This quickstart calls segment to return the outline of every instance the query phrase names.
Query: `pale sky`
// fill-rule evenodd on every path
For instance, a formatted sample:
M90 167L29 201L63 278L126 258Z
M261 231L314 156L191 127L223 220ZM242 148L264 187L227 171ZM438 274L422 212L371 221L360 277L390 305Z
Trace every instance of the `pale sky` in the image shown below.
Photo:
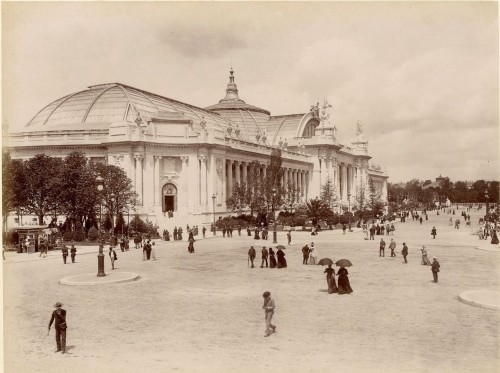
M2 2L2 103L3 124L19 130L44 106L61 97L95 84L118 82L201 107L212 105L224 97L232 62L240 97L249 104L264 108L276 115L308 112L311 105L326 98L333 106L331 117L338 130L339 141L348 146L354 136L357 121L363 122L372 161L387 167L391 182L407 181L413 178L432 179L441 174L454 180L499 179L499 47L497 2L313 2L246 3L224 2L184 3L155 2L141 3L120 2L62 3Z

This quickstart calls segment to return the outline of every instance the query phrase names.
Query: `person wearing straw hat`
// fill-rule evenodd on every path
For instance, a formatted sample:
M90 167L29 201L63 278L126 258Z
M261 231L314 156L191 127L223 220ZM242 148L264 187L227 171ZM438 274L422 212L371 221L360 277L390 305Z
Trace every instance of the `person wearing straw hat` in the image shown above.
M438 282L438 273L440 270L440 265L436 257L433 257L433 262L431 268L431 269L433 276L433 282L436 283Z
M62 309L62 303L56 302L57 303L53 306L57 309L53 311L48 327L49 333L53 322L54 322L55 329L56 335L55 333L57 348L56 352L62 351L62 353L65 353L66 347L66 331L67 327L66 320L66 310Z

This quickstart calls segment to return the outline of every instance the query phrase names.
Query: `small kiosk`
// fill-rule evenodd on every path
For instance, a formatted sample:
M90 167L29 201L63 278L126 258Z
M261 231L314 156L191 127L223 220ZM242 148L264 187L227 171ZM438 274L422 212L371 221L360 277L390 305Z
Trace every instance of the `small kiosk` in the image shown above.
M20 226L13 229L18 232L18 236L17 253L31 253L38 252L40 243L42 239L51 247L55 238L55 234L58 230L53 228L49 228L46 226Z

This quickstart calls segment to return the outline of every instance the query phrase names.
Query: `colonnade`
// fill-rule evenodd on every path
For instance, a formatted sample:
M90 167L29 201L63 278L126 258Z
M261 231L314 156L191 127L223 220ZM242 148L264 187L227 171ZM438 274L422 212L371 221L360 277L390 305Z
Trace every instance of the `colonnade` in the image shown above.
M227 199L232 196L235 185L238 184L247 183L249 177L256 177L265 179L269 166L262 164L256 165L255 163L237 160L225 159L225 188ZM283 172L281 180L283 186L287 187L289 182L290 182L292 186L300 191L304 198L308 198L308 190L309 172L310 171L296 168L282 167Z

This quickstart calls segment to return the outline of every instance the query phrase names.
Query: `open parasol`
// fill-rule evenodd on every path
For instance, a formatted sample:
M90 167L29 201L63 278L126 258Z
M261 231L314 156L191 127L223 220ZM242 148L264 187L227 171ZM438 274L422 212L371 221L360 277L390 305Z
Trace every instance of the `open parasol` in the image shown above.
M341 259L339 260L338 260L335 264L340 267L348 267L352 266L352 264L349 260L345 259Z
M324 258L322 259L316 264L321 265L330 265L330 266L334 264L333 260L332 260L329 258Z
M278 249L285 250L286 248L282 245L277 245L276 247L277 251Z

